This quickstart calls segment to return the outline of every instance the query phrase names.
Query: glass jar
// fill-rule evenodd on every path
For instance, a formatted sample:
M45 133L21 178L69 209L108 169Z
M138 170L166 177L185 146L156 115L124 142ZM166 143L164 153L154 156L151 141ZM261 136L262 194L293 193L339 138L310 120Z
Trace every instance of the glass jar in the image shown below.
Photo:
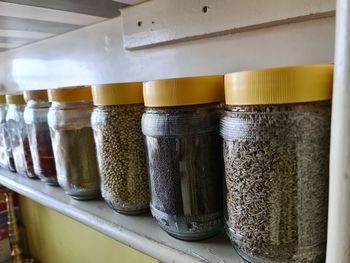
M3 168L8 169L11 171L16 171L12 152L11 142L8 131L6 121L7 108L6 99L5 95L0 95L0 166Z
M101 192L103 197L112 209L125 214L139 214L148 211L149 207L149 190L143 139L141 129L141 119L144 109L142 89L142 83L123 83L121 84L113 84L97 85L93 87L93 94L94 104L97 105L93 112L91 121L94 132L101 182Z
M71 87L69 88L64 88L48 90L49 99L52 103L48 113L48 121L50 129L56 167L58 183L68 195L75 199L82 200L94 199L100 197L100 184L93 133L90 122L91 114L93 109L91 87Z
M32 159L30 151L29 144L28 136L24 121L23 114L25 106L25 102L23 94L13 94L9 95L6 95L6 100L8 105L8 109L6 117L6 121L10 137L13 154L14 161L17 173L26 176L30 178L37 178L34 172Z
M197 240L210 237L218 233L222 228L223 221L222 184L223 177L222 156L222 145L219 133L219 117L224 96L222 76L208 76L144 82L144 96L146 108L142 118L142 130L145 142L151 193L151 202L150 206L152 214L162 229L172 236L184 240Z
M47 116L48 110L51 104L48 100L47 90L33 90L31 91L25 91L24 96L27 103L24 112L24 118L26 125L33 164L35 174L39 177L41 181L54 186L58 185L57 180L55 164L52 147L49 127L48 125Z
M226 232L238 253L248 262L259 263L296 262L311 263L324 262L326 249L328 192L328 178L332 83L333 65L314 65L310 66L291 67L243 72L227 74L225 80L226 109L221 121L221 134L224 140L223 147L225 171L225 212Z

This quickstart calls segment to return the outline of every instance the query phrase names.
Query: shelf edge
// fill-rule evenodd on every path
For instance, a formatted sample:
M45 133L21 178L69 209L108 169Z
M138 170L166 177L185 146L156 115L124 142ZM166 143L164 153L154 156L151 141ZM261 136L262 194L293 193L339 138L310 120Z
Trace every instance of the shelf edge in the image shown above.
M169 259L177 259L170 262L208 262L182 252L151 239L137 234L117 224L113 225L109 222L95 216L72 206L63 203L50 196L44 194L31 189L30 187L24 186L22 184L2 175L4 171L0 169L0 184L18 193L60 213L86 225L91 228L108 236L113 239L163 262L169 262Z

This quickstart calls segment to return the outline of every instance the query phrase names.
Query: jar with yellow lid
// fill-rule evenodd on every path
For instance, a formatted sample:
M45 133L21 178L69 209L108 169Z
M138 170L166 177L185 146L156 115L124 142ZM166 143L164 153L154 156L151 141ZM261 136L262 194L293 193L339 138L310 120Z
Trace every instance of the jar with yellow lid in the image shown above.
M232 73L225 75L225 93L226 105L225 112L221 120L221 134L224 140L223 147L225 174L225 220L226 232L239 254L248 262L262 262L266 263L289 262L325 262L327 223L328 185L331 107L333 65L309 65Z
M6 120L7 109L8 109L6 102L6 98L5 94L0 94L0 166L3 168L8 169L11 171L15 171L15 167L12 150L11 143L7 127Z
M93 127L101 180L101 190L102 196L112 209L125 214L139 214L148 211L149 207L149 190L143 139L141 129L141 118L144 110L142 84L143 83L128 83L96 85L92 87L94 104L96 107L92 114L91 122Z
M24 97L27 104L24 111L24 118L27 130L32 159L33 159L33 165L35 174L39 177L41 181L54 186L58 185L57 180L55 164L48 123L47 118L48 110L51 104L48 100L47 90L33 90L24 92Z
M73 87L48 90L48 96L49 100L52 104L48 113L48 122L50 129L56 167L58 183L68 195L75 199L83 200L94 199L100 197L100 181L97 162L95 144L93 136L93 132L90 122L91 115L93 108L91 86L85 86L83 87Z
M22 93L18 94L10 94L6 95L6 101L8 105L8 109L7 113L6 118L7 127L9 132L13 154L14 161L17 173L26 176L30 178L37 178L34 172L32 159L30 149L28 136L27 131L25 124L23 115L25 107L25 101Z
M150 208L153 216L161 227L169 234L177 238L185 240L199 240L215 235L222 229L223 223L222 181L223 177L222 154L222 144L219 132L219 119L224 98L223 76L207 76L151 81L145 82L143 86L145 109L142 119L142 128L145 143L151 194Z

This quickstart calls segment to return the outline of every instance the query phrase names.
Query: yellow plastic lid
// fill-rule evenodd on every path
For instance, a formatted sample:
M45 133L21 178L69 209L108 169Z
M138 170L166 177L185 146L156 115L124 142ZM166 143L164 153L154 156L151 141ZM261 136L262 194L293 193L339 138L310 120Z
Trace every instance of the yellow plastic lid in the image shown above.
M0 94L0 104L6 104L6 95L4 94Z
M92 85L92 93L94 105L117 105L134 104L143 103L143 91L142 82L136 82L132 83L118 83L108 84Z
M275 68L225 74L225 100L227 105L256 105L277 104L296 103L318 101L330 100L332 96L333 72L333 65L329 64L322 64L318 65L311 65Z
M9 104L14 104L21 105L26 104L24 98L23 93L19 93L15 94L7 94L6 97L6 103Z
M214 76L190 77L185 78L163 79L164 80L149 81L143 83L143 91L145 106L154 107L179 106L202 104L224 101L224 80L222 75L218 75Z
M25 91L23 92L25 101L28 102L30 100L39 101L48 102L48 94L47 90L32 90L28 91Z
M92 99L91 86L73 86L75 87L70 87L54 89L48 90L48 97L50 102L71 102L88 101L92 101Z

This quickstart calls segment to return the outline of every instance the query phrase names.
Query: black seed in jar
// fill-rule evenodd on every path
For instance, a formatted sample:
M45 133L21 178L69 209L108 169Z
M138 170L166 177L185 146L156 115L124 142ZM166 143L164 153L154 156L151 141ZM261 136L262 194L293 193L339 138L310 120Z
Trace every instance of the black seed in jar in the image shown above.
M220 165L221 161L220 150L221 139L216 134L204 134L202 135L184 138L147 138L148 153L151 157L149 162L152 185L152 203L155 208L172 215L187 215L192 216L204 214L214 213L222 208Z
M178 238L188 240L196 240L206 238L216 234L222 226L222 177L223 173L222 166L222 145L219 133L219 120L220 104L209 104L184 107L162 108L148 108L143 116L142 125L145 140L151 192L151 212L162 228L170 234Z

